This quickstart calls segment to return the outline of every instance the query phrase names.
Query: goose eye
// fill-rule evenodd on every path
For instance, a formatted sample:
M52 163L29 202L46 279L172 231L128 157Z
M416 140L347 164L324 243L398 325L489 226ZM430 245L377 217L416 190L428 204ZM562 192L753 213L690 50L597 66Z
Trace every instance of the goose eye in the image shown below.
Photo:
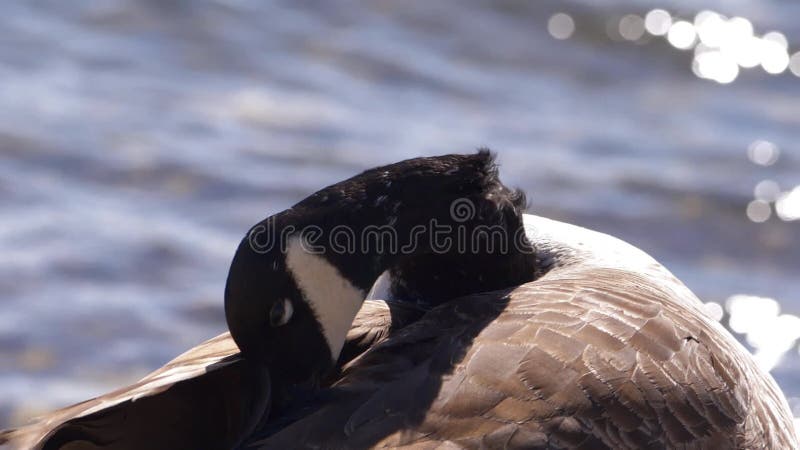
M287 324L293 315L293 307L291 302L287 299L283 299L274 303L270 311L269 318L270 325L273 327L278 327Z

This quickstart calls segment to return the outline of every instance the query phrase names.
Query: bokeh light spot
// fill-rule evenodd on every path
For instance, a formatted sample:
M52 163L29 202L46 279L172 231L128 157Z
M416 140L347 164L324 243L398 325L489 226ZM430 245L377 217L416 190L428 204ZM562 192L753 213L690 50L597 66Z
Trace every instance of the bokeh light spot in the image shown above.
M765 201L761 200L754 200L749 202L746 209L746 214L749 219L753 222L758 223L762 223L768 220L771 215L771 207L769 203Z
M730 328L737 333L746 334L754 331L777 318L779 311L779 306L778 302L771 298L739 294L730 297L726 302L726 308L731 317L729 323Z
M748 19L741 17L734 17L727 22L728 32L729 36L748 36L753 35L754 29L752 23Z
M561 40L567 39L571 37L575 30L575 23L571 16L565 13L555 13L548 21L548 31L553 38Z
M714 320L718 322L722 320L724 313L723 307L719 303L713 302L708 302L704 304L704 309L707 314Z
M800 186L796 186L794 189L781 195L776 202L775 206L777 215L784 221L789 221L800 220Z
M737 78L740 72L739 68L754 68L760 66L769 74L780 74L790 68L795 75L800 76L800 52L790 57L788 50L788 41L785 35L778 31L771 31L761 36L755 36L753 22L743 17L730 18L710 10L703 10L696 14L692 21L682 20L672 17L665 10L652 10L644 18L644 28L653 35L666 35L667 41L675 48L686 50L694 48L695 54L691 68L697 77L723 83L731 83ZM628 32L620 21L620 35ZM634 24L636 16L624 16Z
M747 153L750 161L756 164L764 166L769 166L775 163L778 159L780 155L780 151L778 147L771 142L763 140L757 140L749 145Z
M679 49L688 49L692 47L696 38L696 34L694 26L690 23L686 21L678 21L670 27L667 37L670 44Z
M785 35L776 31L772 31L765 34L762 39L768 42L773 42L778 44L785 49L788 49L788 41Z
M790 59L786 48L776 41L762 40L762 48L761 67L767 72L771 74L780 74L788 68L790 61Z
M739 294L730 297L726 302L726 309L730 315L729 326L736 333L745 334L746 342L755 349L754 356L757 362L766 370L770 370L776 366L783 355L793 347L800 336L800 317L789 314L779 315L780 307L777 301L771 298Z
M657 36L662 36L667 34L672 24L672 20L671 16L667 11L660 9L654 9L645 15L645 29L651 34Z
M800 51L795 53L794 53L790 59L790 69L793 74L799 77L800 77Z
M630 14L623 17L622 18L619 23L619 32L622 37L627 40L634 41L639 40L644 35L645 29L645 22L643 18L634 14Z
M696 75L702 78L713 80L723 84L730 83L736 79L739 74L739 67L734 59L727 54L717 50L710 50L697 52L693 65Z
M762 44L762 40L752 35L738 40L734 45L728 45L723 47L724 51L734 54L737 64L743 68L753 68L757 66L761 63L762 55L761 56Z
M711 11L705 10L696 15L694 22L700 41L704 44L710 47L720 47L725 40L726 26L725 20L718 14Z
M754 191L754 196L756 199L768 202L775 202L781 193L778 183L772 180L762 180L755 186Z

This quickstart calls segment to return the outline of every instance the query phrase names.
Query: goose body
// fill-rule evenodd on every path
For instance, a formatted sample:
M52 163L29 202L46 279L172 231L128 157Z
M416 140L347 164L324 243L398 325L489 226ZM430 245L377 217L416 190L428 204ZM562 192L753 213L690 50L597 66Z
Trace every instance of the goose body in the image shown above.
M260 352L274 352L249 342L241 355L228 332L196 347L134 385L54 413L29 426L0 435L0 439L18 448L112 449L147 448L364 448L717 449L798 449L798 440L787 402L770 376L759 369L745 349L724 329L704 313L701 302L666 269L642 251L609 235L527 214L520 223L536 254L526 280L468 294L447 297L482 276L473 263L436 279L436 286L415 282L450 257L426 263L424 258L387 267L370 291L355 281L341 290L362 290L366 299L339 344L330 342L339 334L320 326L314 339L327 345L296 346L337 361L332 372L317 380L318 389L302 384L286 392L287 379L317 368L302 366L280 371L281 356L268 365L259 364ZM277 327L282 327L288 309L273 301L269 314L279 305ZM249 329L237 329L237 343L251 336ZM307 305L292 300L295 316ZM322 264L312 258L297 268ZM315 288L301 288L304 297Z
M760 371L744 348L703 311L701 302L673 275L644 252L611 236L540 217L525 215L526 233L544 258L552 258L552 269L536 280L511 289L462 297L434 308L417 321L398 330L343 367L326 400L322 400L300 420L251 445L255 448L364 448L373 447L446 448L639 449L643 448L750 449L797 448L797 439L786 401L770 376Z

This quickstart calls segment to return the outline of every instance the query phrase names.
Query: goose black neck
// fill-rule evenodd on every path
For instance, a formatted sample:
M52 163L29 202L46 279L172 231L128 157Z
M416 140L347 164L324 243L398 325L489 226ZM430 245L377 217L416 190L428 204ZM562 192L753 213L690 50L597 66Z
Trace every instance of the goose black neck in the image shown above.
M357 287L366 292L384 270L403 267L420 275L441 261L467 255L466 261L478 262L482 258L524 261L520 270L532 273L525 265L533 258L515 258L533 252L524 235L522 217L525 199L520 192L508 189L499 181L497 167L490 152L483 150L475 154L417 158L369 170L349 179L322 189L289 209L258 224L263 228L282 235L282 241L291 236L302 236L307 249L323 256ZM408 264L413 260L423 264Z

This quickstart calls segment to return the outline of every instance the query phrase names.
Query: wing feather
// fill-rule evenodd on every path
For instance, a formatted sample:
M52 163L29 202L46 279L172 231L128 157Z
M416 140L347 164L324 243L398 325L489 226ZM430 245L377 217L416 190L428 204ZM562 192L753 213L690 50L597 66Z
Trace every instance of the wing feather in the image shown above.
M0 442L21 449L52 448L66 447L70 448L159 449L231 448L255 431L269 411L270 379L265 370L247 365L239 356L239 351L229 333L224 333L187 351L132 385L50 413L25 426L0 433ZM341 362L346 363L385 338L391 330L398 329L422 313L418 308L402 305L390 308L382 301L367 301L350 331Z
M781 425L792 422L784 405L775 407L781 398L772 381L758 369L744 349L703 313L698 300L672 277L666 282L623 270L595 268L587 271L565 270L512 290L469 296L434 309L398 333L391 333L349 364L334 388L339 400L324 405L314 414L270 437L254 442L253 448L279 448L290 443L301 448L337 448L390 446L486 448L623 449L656 448L750 448L755 441L768 448L793 448L795 444ZM334 423L317 432L314 423ZM382 373L379 383L370 374Z
M48 414L30 425L6 432L0 439L17 448L31 449L46 448L104 448L125 449L148 448L200 448L208 446L232 447L253 431L268 408L270 381L267 371L246 369L229 334L224 333L191 349L132 385L75 405Z

